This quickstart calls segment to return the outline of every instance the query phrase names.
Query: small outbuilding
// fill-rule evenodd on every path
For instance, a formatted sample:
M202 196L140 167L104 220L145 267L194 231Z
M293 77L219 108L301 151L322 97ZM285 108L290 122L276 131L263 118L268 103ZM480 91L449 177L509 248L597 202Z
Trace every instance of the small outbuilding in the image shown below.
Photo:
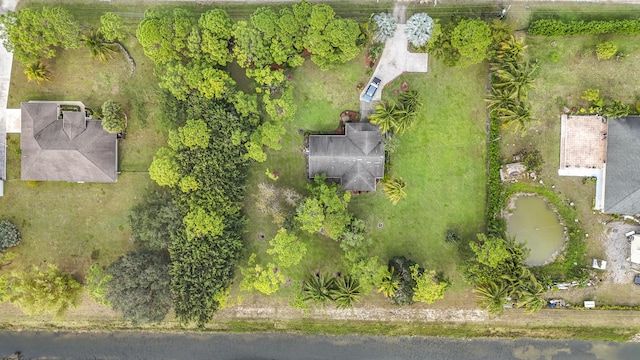
M640 236L639 234L636 234L632 235L632 240L630 244L630 262L635 264L639 264L640 266Z

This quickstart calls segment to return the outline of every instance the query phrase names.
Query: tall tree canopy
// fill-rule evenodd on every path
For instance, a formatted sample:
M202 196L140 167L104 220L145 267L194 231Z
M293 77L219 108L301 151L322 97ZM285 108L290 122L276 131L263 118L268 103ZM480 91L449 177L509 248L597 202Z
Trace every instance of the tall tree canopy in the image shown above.
M227 73L218 68L224 66L232 60L232 56L229 50L229 44L232 33L232 22L224 10L216 9L207 11L198 18L192 13L183 9L174 9L173 11L159 10L146 10L144 19L137 28L137 36L145 54L156 64L155 73L160 79L160 87L169 90L178 100L185 100L190 93L196 91L201 93L207 98L220 98L226 93L234 89L235 83Z
M107 272L112 278L106 285L105 298L115 310L122 311L125 319L139 323L158 322L164 319L172 304L171 295L169 288L170 280L168 269L168 259L164 253L140 248L121 257L107 268Z
M150 249L157 250L167 249L171 245L172 235L180 233L184 231L184 226L182 221L184 216L177 207L173 204L170 192L152 191L144 195L143 201L132 208L129 218L131 224L132 234L135 242Z
M453 31L451 38L451 45L456 48L460 55L460 59L457 65L459 67L465 67L474 64L479 63L488 58L487 51L493 40L491 30L489 26L484 20L477 19L471 20L461 20Z
M180 101L174 116L201 120L187 121L185 125L170 133L168 147L161 148L152 162L149 175L160 185L169 187L179 211L184 214L183 223L187 230L174 234L169 249L171 257L171 291L174 297L174 308L179 319L184 322L196 322L202 326L209 321L219 306L216 295L225 291L233 278L234 268L243 246L242 237L244 222L241 214L243 189L248 161L245 156L246 150L243 141L231 141L235 138L241 139L251 132L255 124L251 118L237 115L232 105L222 100L210 101L200 93L190 93L184 101Z
M17 12L10 11L5 14L0 15L0 37L3 41L5 48L9 51L13 51L15 59L24 64L32 63L44 58L53 58L56 54L56 48L72 49L80 47L80 28L79 24L68 11L60 7L44 7L38 10L27 8Z

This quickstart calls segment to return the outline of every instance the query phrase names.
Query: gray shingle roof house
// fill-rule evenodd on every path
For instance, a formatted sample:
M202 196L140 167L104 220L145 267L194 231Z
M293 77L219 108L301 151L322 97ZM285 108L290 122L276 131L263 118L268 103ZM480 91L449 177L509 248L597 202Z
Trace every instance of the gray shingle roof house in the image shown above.
M606 165L605 170L604 201L604 213L623 214L631 215L640 214L640 149L638 145L640 140L640 116L628 116L624 118L608 120Z
M351 191L376 191L376 180L383 178L384 174L384 163L385 159L384 146L379 128L373 124L361 122L345 123L345 135L309 135L308 173L308 177L312 178L319 174L325 174L327 178L340 179L343 189Z
M86 117L84 105L79 102L30 101L25 103L21 103L21 176L22 180L50 181L89 182L117 182L117 136L104 131L100 121ZM60 105L66 104L79 106L81 111L60 111Z
M633 215L640 214L640 167L638 163L640 156L640 148L637 144L640 140L640 116L629 116L622 118L612 118L606 119L600 116L592 115L581 116L573 115L563 115L561 122L561 143L559 176L596 177L596 195L594 209L610 214Z

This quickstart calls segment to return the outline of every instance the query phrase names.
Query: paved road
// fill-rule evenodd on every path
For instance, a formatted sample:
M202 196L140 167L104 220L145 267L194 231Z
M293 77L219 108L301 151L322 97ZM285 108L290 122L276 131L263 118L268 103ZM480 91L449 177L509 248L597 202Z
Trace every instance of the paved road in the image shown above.
M19 350L25 358L68 359L195 359L308 360L325 359L374 360L378 359L393 360L408 359L432 360L521 359L525 360L544 359L578 359L582 360L597 359L625 360L638 359L640 352L640 344L574 341L485 339L461 340L440 338L348 336L337 337L282 334L209 334L195 333L173 334L154 334L138 332L91 333L14 332L0 332L0 356L9 356Z

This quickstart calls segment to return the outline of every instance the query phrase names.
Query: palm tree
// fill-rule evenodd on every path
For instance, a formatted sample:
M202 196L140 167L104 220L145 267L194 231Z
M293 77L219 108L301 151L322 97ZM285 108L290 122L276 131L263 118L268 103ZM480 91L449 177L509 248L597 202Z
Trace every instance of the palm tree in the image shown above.
M394 133L401 134L412 126L414 122L417 115L417 111L420 106L420 104L416 102L412 102L415 100L409 100L406 102L400 102L397 106L394 112L395 124Z
M393 268L387 270L378 285L377 292L382 293L385 297L389 298L393 297L400 286L400 282L397 275L395 273Z
M504 304L507 302L508 290L504 283L500 282L493 282L477 286L474 290L481 298L479 302L480 306L492 314L501 314L504 310Z
M396 104L394 103L381 102L373 105L375 112L369 115L369 120L371 123L379 126L381 133L386 133L394 130L395 126L395 118L394 113L396 109Z
M103 62L107 62L110 57L111 59L112 53L116 53L112 43L108 42L100 32L95 30L90 30L88 34L83 34L81 40L88 49L90 53L92 58L96 58Z
M510 38L501 42L497 51L496 52L496 58L501 62L518 62L522 59L524 52L527 47L523 42L523 38L516 40L512 34Z
M24 73L29 81L36 81L37 84L40 85L45 81L50 81L50 72L44 63L38 61L34 62L36 63L32 63L26 66L24 70Z
M398 202L398 201L407 196L404 190L406 183L402 179L398 178L388 178L383 181L384 185L384 190L386 195L395 206Z
M514 103L517 98L517 93L513 89L507 88L501 88L491 87L491 94L485 99L487 102L487 107L490 111L493 110L508 106L508 104Z
M526 308L526 313L535 313L543 308L548 303L542 298L542 294L546 291L544 287L536 278L533 274L529 273L525 289L520 293L519 298L519 305Z
M336 278L334 283L334 287L331 292L333 300L336 302L336 306L343 309L352 308L354 304L360 300L361 292L361 287L359 281L347 275L347 276L340 277Z
M497 111L497 116L500 121L503 128L509 128L515 124L514 133L520 130L526 132L527 127L531 119L531 113L530 108L528 104L509 104L510 106L499 108Z
M493 86L500 88L508 88L517 93L516 97L522 102L526 101L527 90L533 86L535 80L534 76L538 68L538 63L528 63L523 64L521 63L507 62L500 68L495 70L494 74L496 75L499 81Z
M303 299L306 301L312 301L320 304L324 304L328 300L332 300L332 290L334 287L334 278L322 273L315 273L317 274L312 274L312 276L304 282L303 289Z
M405 109L409 112L415 113L422 105L419 100L418 96L418 92L415 90L411 90L403 92L399 95L398 101L402 106Z

